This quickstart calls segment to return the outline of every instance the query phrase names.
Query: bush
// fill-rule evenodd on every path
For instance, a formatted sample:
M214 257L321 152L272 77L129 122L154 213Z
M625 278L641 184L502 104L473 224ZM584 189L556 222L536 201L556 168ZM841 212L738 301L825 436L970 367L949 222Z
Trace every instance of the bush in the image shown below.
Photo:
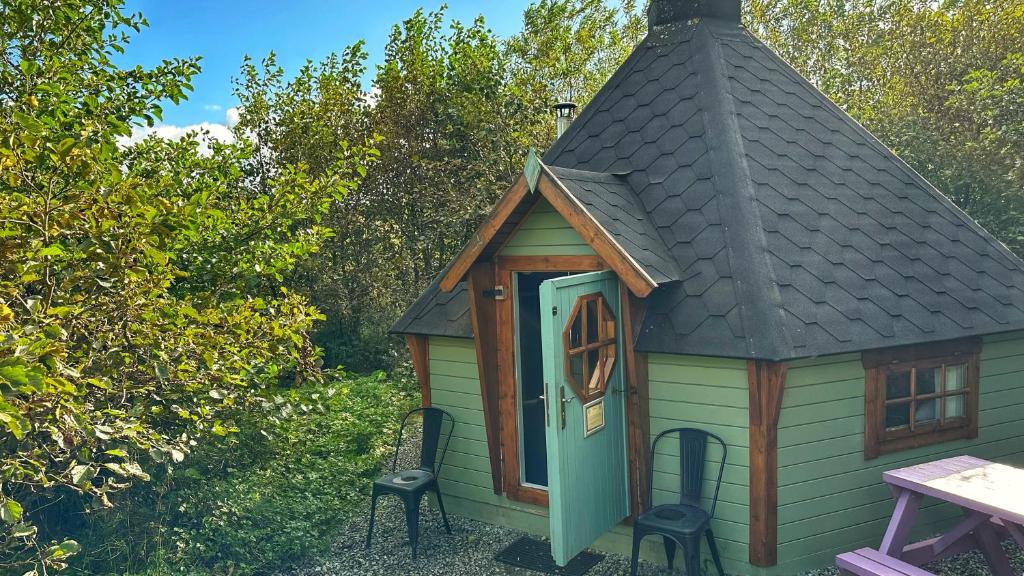
M391 450L400 415L418 400L409 378L376 374L361 377L337 376L326 386L294 391L288 399L282 396L269 400L278 405L272 417L245 416L237 421L240 432L215 445L199 449L183 464L187 466L156 482L158 491L142 490L130 496L134 500L92 520L89 537L79 536L84 549L99 552L79 566L93 573L204 574L260 574L327 548L335 534L353 512L363 512L359 504Z

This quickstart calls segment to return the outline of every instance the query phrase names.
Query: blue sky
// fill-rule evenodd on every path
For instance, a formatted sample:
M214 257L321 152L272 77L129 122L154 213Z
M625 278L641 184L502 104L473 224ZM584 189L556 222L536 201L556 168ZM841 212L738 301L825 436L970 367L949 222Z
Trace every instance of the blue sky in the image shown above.
M143 13L151 25L134 37L118 62L124 65L152 66L169 57L202 56L203 73L194 80L195 89L187 102L178 106L166 105L163 123L177 128L205 123L224 124L227 110L236 104L232 94L231 78L236 75L244 55L249 54L258 60L272 50L277 53L279 62L290 74L308 59L318 60L361 39L365 40L370 57L368 75L372 77L373 65L381 61L384 46L392 26L411 15L417 8L436 9L441 2L428 3L404 0L294 0L282 1L260 0L127 0L126 11ZM448 16L468 23L482 12L490 29L502 37L518 32L528 0L448 0Z

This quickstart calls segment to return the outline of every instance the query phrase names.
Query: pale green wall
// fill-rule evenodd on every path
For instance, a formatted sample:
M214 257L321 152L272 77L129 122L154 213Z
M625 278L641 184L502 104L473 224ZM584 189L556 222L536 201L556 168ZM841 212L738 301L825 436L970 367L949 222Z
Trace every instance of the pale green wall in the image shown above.
M728 446L726 465L715 518L712 525L728 573L747 569L749 534L749 479L748 386L745 360L652 354L649 358L650 415L652 439L664 429L679 427L692 427L704 429L721 436ZM654 504L677 502L680 482L678 472L678 443L665 439L655 455ZM721 457L720 449L709 449L705 473L704 495L709 507Z
M540 198L528 217L501 250L500 254L510 256L537 255L591 255L595 252L578 233L555 210L544 198Z
M742 361L660 355L651 355L649 364L652 435L670 427L693 426L708 429L722 436L730 450L716 518L713 525L729 573L739 572L745 565L748 538L747 517L747 401L745 365ZM491 483L475 352L472 340L431 337L429 343L432 405L451 411L457 423L440 482L448 507L454 512L544 535L548 532L546 509L517 502L493 494ZM677 444L665 443L655 462L655 503L678 499ZM629 554L631 533L627 526L618 526L595 543L600 549ZM645 540L644 557L659 562L665 562L659 538ZM709 454L705 491L710 499L712 487L711 479L717 472L720 453L713 449Z
M791 362L785 388L779 434L779 565L776 574L794 574L801 570L832 564L835 554L865 546L878 547L893 507L892 499L881 478L884 471L925 461L964 454L1016 464L1024 463L1024 423L1024 334L985 337L981 358L979 437L975 440L944 443L882 456L866 462L863 455L864 407L864 375L860 353ZM958 509L926 501L919 518L920 536L961 515Z
M490 471L477 364L473 340L436 337L430 337L428 347L432 405L449 411L457 421L439 481L448 508L454 512L477 518L504 523L535 532L547 531L546 509L515 502L494 494Z

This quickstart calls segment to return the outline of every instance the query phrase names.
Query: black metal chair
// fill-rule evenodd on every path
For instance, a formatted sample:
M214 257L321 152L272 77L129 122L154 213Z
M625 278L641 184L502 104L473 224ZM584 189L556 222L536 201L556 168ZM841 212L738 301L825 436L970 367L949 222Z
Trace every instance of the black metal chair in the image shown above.
M403 502L405 511L408 534L411 546L413 559L417 557L419 509L422 496L429 491L433 491L436 496L446 532L451 535L451 529L447 518L437 480L454 428L454 418L447 412L437 408L428 407L411 410L403 417L397 439L391 473L377 480L373 483L369 526L365 548L370 548L374 529L377 498L387 494L397 495ZM422 414L422 439L419 467L409 470L396 471L398 456L406 426L410 417L417 413ZM447 425L447 434L443 434L443 430ZM444 445L440 445L444 436Z
M663 537L669 569L672 569L677 544L683 548L685 560L686 576L700 576L700 543L703 535L706 539L719 576L725 576L710 523L714 515L727 454L726 444L720 437L707 431L691 428L675 428L661 432L651 446L647 503L647 510L636 519L633 528L633 541L630 576L636 576L641 541L645 536L657 534ZM679 434L680 500L678 504L664 504L652 507L652 499L654 466L659 441L671 434ZM716 440L721 445L722 453L710 511L705 511L701 504L706 453L709 438Z

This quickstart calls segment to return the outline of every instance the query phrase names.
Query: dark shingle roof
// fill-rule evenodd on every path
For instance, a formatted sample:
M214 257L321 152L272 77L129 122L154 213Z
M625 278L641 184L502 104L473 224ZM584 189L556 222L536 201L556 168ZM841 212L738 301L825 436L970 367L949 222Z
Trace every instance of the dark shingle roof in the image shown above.
M604 230L608 231L619 245L656 283L660 284L681 279L678 267L670 254L647 213L623 176L591 172L551 166L550 170L564 187L579 201Z
M593 181L627 183L630 193L614 192L610 198L628 198L635 206L635 220L623 217L630 204L624 202L607 226L639 226L630 237L662 240L639 250L657 258L642 263L675 282L662 282L652 295L637 346L640 351L770 359L804 357L1024 329L1024 264L737 23L707 18L656 26L543 159L558 174L607 173L600 177L565 178L567 188L598 215L610 201ZM663 268L665 260L675 263L675 272Z
M445 292L439 289L439 280L435 280L420 296L391 329L391 333L406 334L417 334L463 338L473 337L469 307L469 295L466 282L461 282L450 292Z

